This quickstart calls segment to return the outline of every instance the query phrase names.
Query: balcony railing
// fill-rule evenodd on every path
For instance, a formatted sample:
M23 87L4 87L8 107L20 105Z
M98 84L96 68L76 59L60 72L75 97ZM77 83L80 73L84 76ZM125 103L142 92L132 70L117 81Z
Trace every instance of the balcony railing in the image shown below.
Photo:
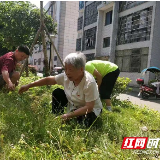
M146 2L147 1L120 1L119 8L119 12L121 12L134 7Z
M76 40L76 51L81 51L81 38L80 38Z
M96 39L96 33L97 27L95 27L90 29L89 29L85 31L84 32L83 46L83 50L86 50L95 49Z
M84 26L86 26L96 22L97 20L98 13L97 6L98 6L103 2L101 1L94 1L94 2L87 6L86 6L85 10L84 21Z
M83 17L79 17L81 18L78 18L78 23L77 30L81 30L82 29Z
M149 8L136 12L133 13L127 16L121 17L119 20L118 37L117 45L142 41L145 41L150 40L151 27L152 19L152 11L153 7L149 7Z

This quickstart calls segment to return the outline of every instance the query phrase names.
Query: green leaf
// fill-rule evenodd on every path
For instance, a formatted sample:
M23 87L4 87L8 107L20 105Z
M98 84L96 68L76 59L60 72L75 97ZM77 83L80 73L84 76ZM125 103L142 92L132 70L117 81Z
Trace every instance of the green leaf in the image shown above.
M0 45L1 45L9 50L13 50L14 47L14 49L21 44L24 44L29 46L30 47L33 42L35 36L40 26L40 9L37 8L28 1L1 1L0 4L0 28L1 26L0 33ZM57 33L56 28L56 23L55 23L50 15L46 15L44 18L45 24L48 29L49 32L55 34ZM37 40L41 42L41 39Z

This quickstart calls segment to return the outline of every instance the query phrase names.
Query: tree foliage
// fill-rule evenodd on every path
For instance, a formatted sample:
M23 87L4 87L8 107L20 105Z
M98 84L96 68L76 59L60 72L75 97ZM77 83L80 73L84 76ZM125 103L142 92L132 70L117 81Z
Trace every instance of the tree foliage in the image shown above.
M30 47L38 30L40 26L40 9L36 8L36 6L32 4L28 1L1 1L0 4L0 42L2 46L10 50L15 50L18 45L23 44L27 45ZM56 25L53 21L52 17L48 15L45 15L45 23L50 33L56 34ZM41 41L41 39L38 40Z
M4 55L6 53L10 51L6 48L2 47L1 42L0 45L0 56Z

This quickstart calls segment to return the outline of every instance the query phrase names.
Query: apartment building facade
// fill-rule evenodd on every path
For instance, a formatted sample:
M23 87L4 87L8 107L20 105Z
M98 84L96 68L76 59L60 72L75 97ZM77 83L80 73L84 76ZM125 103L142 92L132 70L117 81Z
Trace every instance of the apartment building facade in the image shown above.
M118 2L110 1L80 1L79 4L79 19L78 17L76 48L77 51L82 51L86 56L88 60L95 59L105 59L115 63L118 65L121 71L120 76L123 77L128 77L132 80L131 85L136 87L136 78L140 77L141 70L147 67L153 66L160 67L160 62L159 64L160 56L160 23L159 19L160 11L160 2L156 1L122 1ZM152 79L154 75L148 72L145 76L145 83Z
M49 1L44 7L48 12L49 15L51 15L55 23L57 23L57 35L54 36L52 35L53 40L56 48L62 60L63 62L63 60L68 54L76 51L76 47L77 27L77 20L79 15L78 10L79 2L77 1L55 1L51 8L48 11L48 9L52 1ZM40 44L36 44L34 48L31 61L33 65L37 66L38 70L41 71L43 70L43 62L44 58L43 51L43 46ZM50 44L51 43L47 43L47 51L48 59L50 58L50 54L52 54L53 58L53 67L59 66L63 66L62 65L55 52Z

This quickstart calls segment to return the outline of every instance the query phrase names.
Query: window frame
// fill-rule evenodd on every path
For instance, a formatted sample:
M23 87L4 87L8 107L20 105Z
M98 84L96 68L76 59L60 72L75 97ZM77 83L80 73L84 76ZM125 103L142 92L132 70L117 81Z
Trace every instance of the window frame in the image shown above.
M103 48L107 48L107 47L110 47L110 37L105 37L105 38L103 38ZM107 43L107 39L109 43ZM106 40L106 43L105 43L105 40ZM109 44L108 46L107 44ZM106 44L106 45L105 45Z
M112 24L112 18L113 10L112 10L108 12L107 12L105 16L105 26ZM109 15L109 22L106 20L108 20L107 15ZM107 22L108 22L108 23L107 24Z

